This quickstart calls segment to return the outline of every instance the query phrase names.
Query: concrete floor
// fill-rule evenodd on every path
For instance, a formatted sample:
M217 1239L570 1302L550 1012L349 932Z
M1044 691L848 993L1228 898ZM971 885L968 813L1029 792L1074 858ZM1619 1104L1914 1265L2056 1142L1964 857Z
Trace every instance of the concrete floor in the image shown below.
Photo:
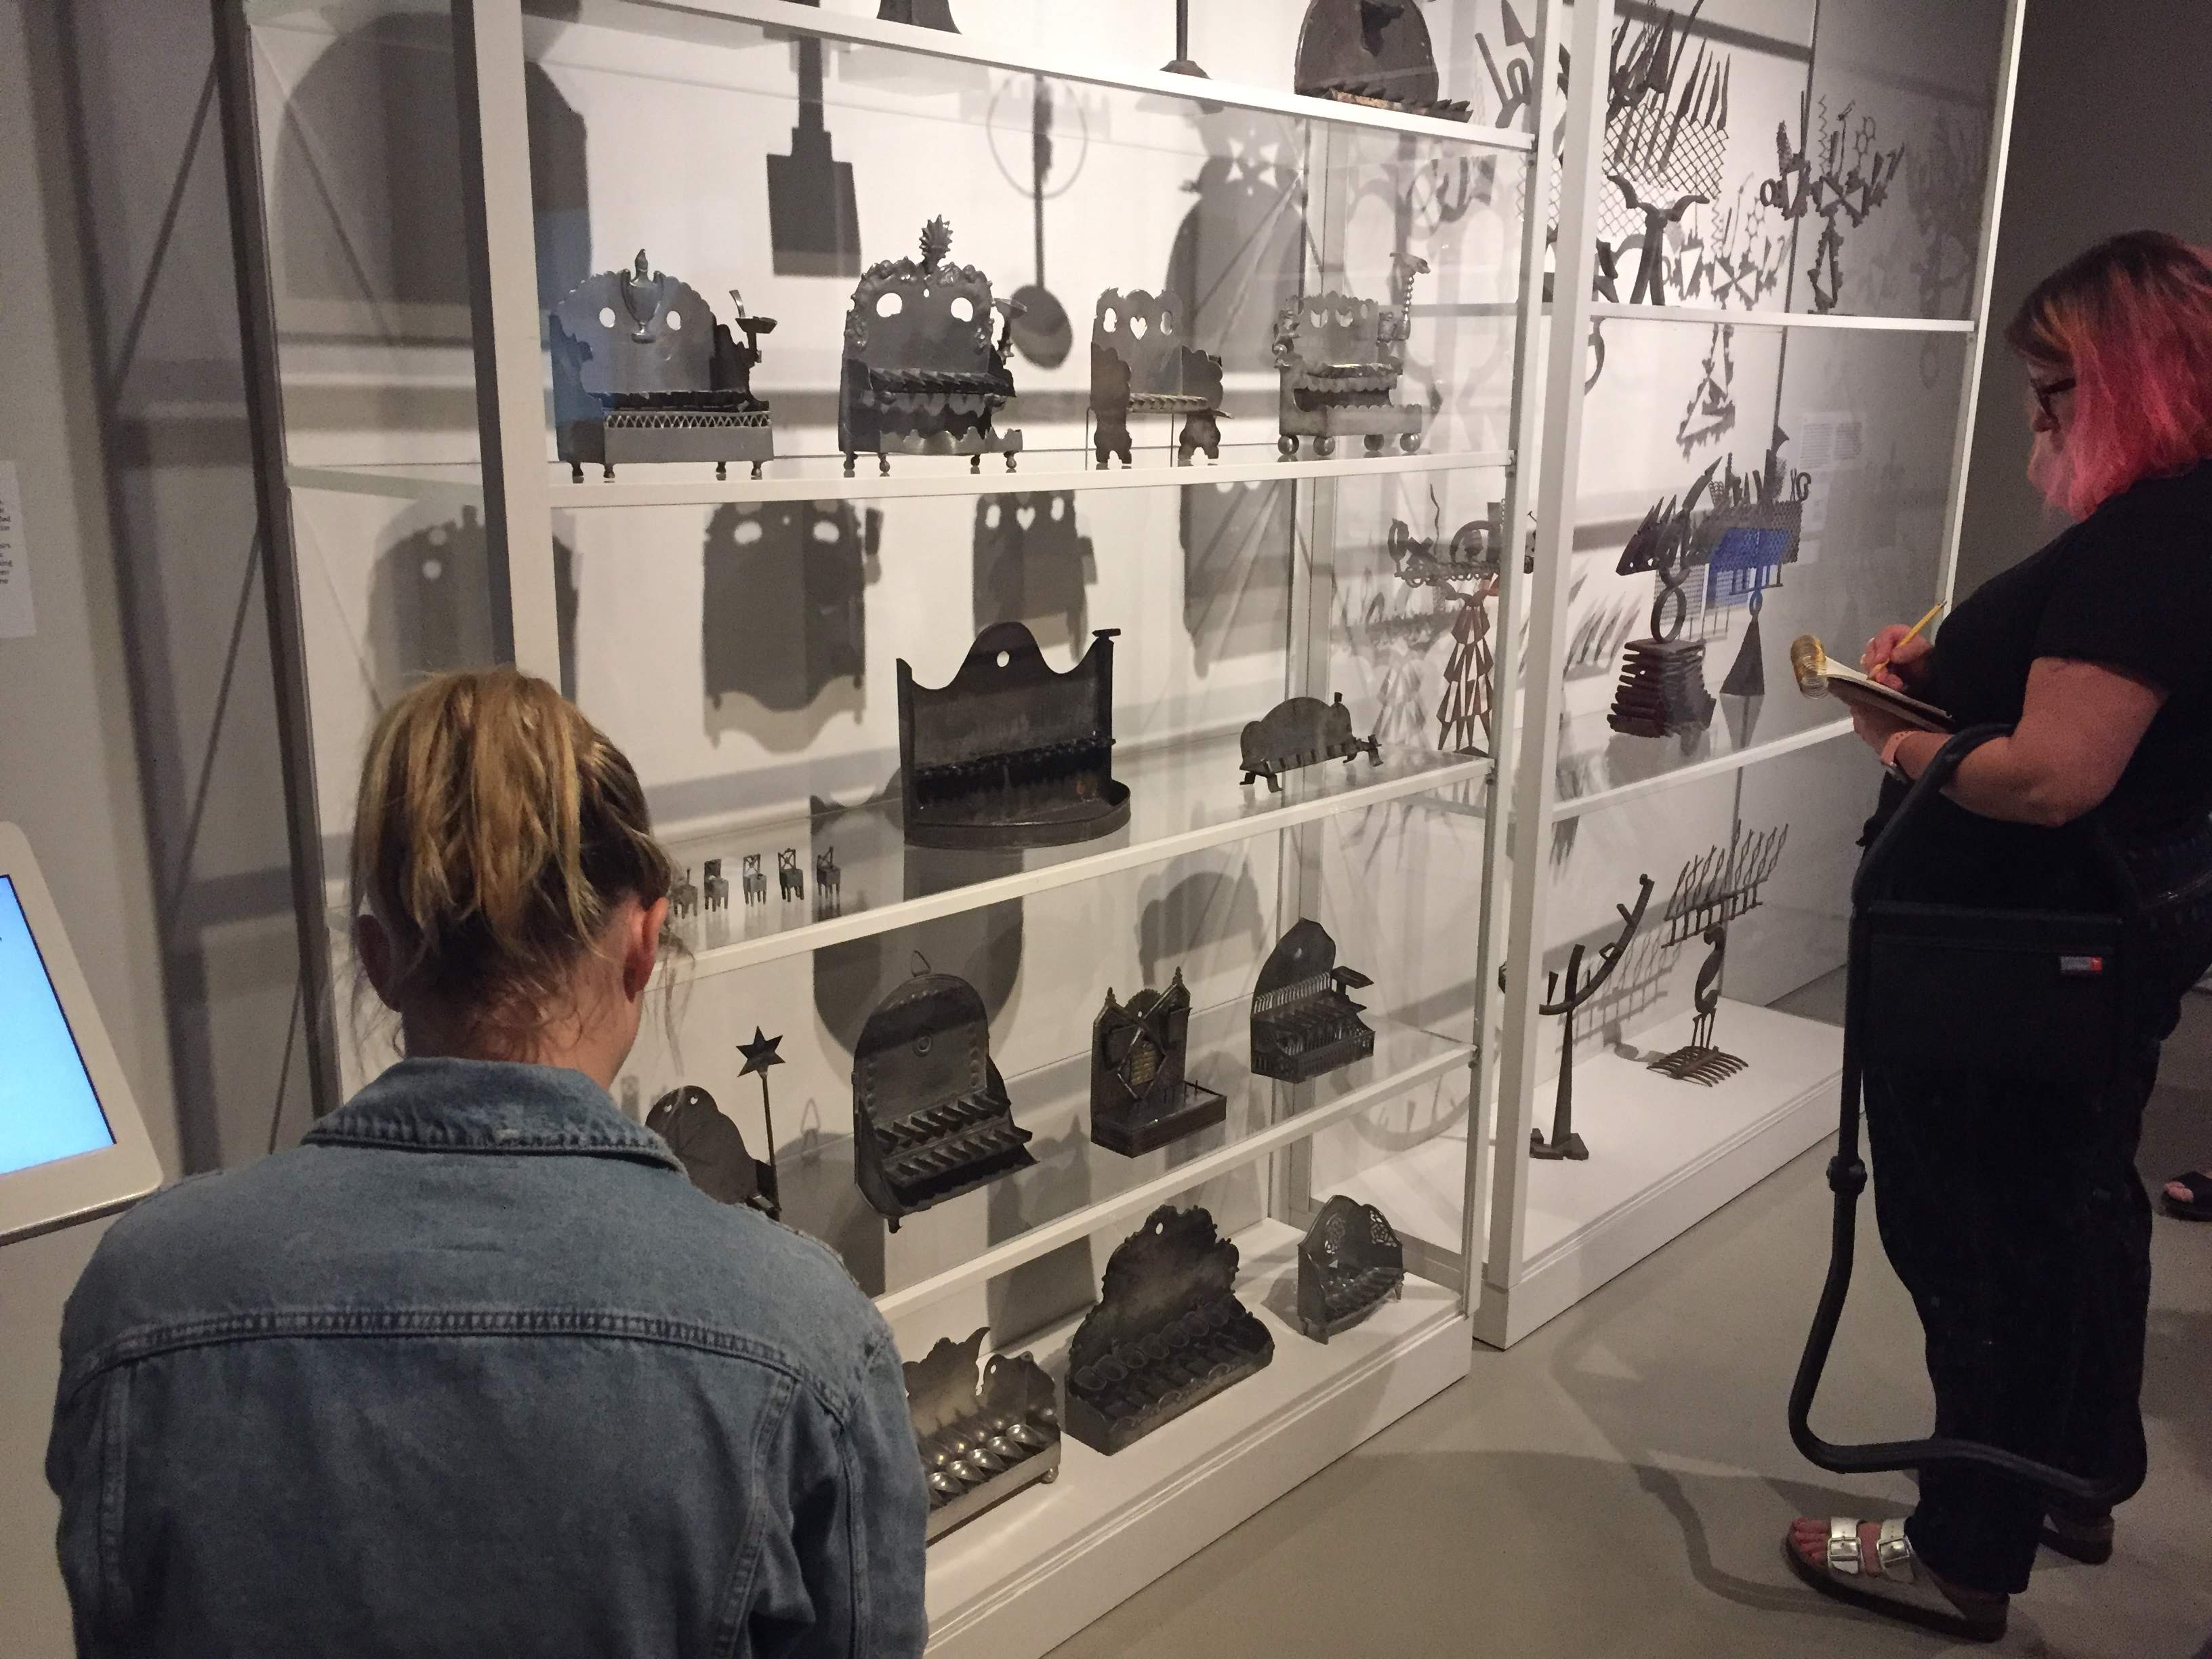
M1913 1490L1901 1476L1849 1484L1810 1468L1788 1441L1785 1400L1826 1260L1829 1210L1821 1149L1808 1154L1508 1352L1479 1352L1471 1376L1297 1489L1056 1650L1054 1659L1242 1659L1243 1656L1917 1656L1967 1650L2069 1659L2191 1659L2212 1636L2212 1227L2160 1219L2147 1390L2153 1469L2144 1492L2120 1510L2117 1559L2093 1570L2046 1553L2001 1646L1972 1649L1835 1606L1799 1585L1780 1559L1778 1541L1793 1515L1905 1513ZM1924 1431L1929 1407L1916 1319L1876 1247L1866 1248L1817 1424L1832 1438L1888 1437ZM2212 998L2196 997L2169 1051L2142 1161L2148 1179L2212 1158ZM1863 1206L1862 1239L1873 1240L1870 1200Z

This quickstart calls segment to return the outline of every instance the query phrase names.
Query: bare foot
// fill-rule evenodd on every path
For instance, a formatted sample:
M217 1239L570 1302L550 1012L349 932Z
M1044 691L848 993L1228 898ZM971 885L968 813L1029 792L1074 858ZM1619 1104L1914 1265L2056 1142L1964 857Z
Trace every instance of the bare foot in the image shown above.
M1822 1570L1826 1568L1829 1522L1824 1519L1801 1517L1792 1523L1790 1545L1808 1565ZM2002 1594L1982 1592L1952 1584L1933 1571L1925 1561L1915 1556L1916 1565L1961 1612L1973 1612L2003 1604L2008 1598ZM1863 1521L1859 1528L1863 1570L1869 1576L1878 1576L1878 1547L1881 1522Z
M2185 1179L2178 1178L2166 1183L2163 1189L2164 1195L2178 1203L2187 1204L2197 1202L2197 1194ZM2212 1181L2212 1170L2197 1172L2200 1180Z

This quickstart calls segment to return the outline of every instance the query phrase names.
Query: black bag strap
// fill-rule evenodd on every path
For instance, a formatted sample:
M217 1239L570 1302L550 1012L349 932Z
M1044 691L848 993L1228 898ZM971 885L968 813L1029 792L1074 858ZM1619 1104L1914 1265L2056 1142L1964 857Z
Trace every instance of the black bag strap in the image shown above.
M1912 825L1974 750L2012 729L2002 725L1982 725L1962 731L1945 744L1873 842L1854 880L1851 945L1847 979L1838 1151L1826 1167L1834 1200L1830 1265L1790 1398L1789 1422L1792 1440L1815 1466L1840 1474L1869 1474L1949 1463L1972 1463L2008 1474L2088 1509L2102 1509L2139 1490L2145 1471L2141 1462L2109 1481L2096 1482L1995 1446L1948 1437L1857 1444L1831 1443L1812 1431L1809 1417L1847 1299L1855 1258L1856 1205L1869 1176L1859 1150L1864 1062L1860 1028L1869 1006L1868 908L1880 897L1881 883ZM2100 814L2092 827L2094 842L2112 873L2130 932L2141 913L2139 890Z

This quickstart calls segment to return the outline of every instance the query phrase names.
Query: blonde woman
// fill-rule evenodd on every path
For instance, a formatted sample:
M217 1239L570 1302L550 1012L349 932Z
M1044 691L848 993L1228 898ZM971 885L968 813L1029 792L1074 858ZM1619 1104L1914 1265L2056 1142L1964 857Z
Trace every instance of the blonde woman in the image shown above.
M922 1651L925 1492L890 1333L830 1253L747 1208L720 1206L693 1188L664 1143L617 1110L606 1091L633 1044L660 945L672 878L629 762L550 687L507 670L436 678L400 698L378 726L362 774L352 872L357 953L375 994L397 1014L405 1056L288 1152L242 1171L188 1181L152 1200L110 1231L70 1302L48 1476L62 1500L61 1553L83 1654L678 1656L915 1656Z

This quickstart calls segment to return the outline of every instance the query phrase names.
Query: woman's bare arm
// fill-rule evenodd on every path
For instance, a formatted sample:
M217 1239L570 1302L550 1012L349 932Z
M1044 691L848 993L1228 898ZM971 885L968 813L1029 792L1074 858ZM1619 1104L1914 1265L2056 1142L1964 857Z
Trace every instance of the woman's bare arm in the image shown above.
M2117 784L2167 693L2139 678L2097 664L2059 658L2039 658L2032 665L2021 719L2012 736L1985 744L1966 760L1947 793L1967 810L1995 819L2051 827L2069 823L2102 804ZM1895 758L1909 776L1917 777L1947 740L1937 733L1912 732L1899 743Z

